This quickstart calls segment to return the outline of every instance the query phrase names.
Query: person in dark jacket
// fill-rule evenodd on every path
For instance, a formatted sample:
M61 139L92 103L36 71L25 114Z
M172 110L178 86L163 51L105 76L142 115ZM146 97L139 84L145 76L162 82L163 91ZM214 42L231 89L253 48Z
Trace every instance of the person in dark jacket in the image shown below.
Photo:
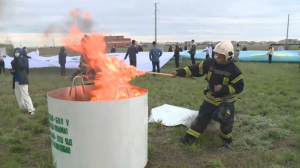
M179 46L179 51L182 52L183 50L180 44ZM175 49L176 51L176 48Z
M169 52L173 52L172 45L170 45L168 51Z
M67 56L66 52L65 47L61 47L59 54L59 63L61 67L61 76L66 76L65 71L66 58Z
M3 54L2 54L1 50L0 53L0 73L5 73L5 63L4 58L7 56Z
M132 40L132 45L128 47L128 49L126 54L124 58L126 61L126 59L129 54L130 64L131 65L136 67L137 61L136 54L138 54L138 50L136 46L135 45L135 40Z
M196 46L194 42L194 40L190 41L192 42L192 46L190 50L187 52L191 55L191 59L193 66L195 64L195 60L194 57L196 53Z
M28 92L28 88L29 82L27 70L28 68L28 59L24 57L21 49L17 47L14 51L15 56L11 63L12 68L11 73L13 76L13 88L15 91L16 98L20 109L27 109L30 115L35 113L35 109L33 106L33 104Z
M156 68L157 68L157 72L160 73L160 70L159 59L162 54L162 52L160 48L156 47L156 43L154 40L152 44L153 46L149 53L149 57L152 62L153 67L153 71L154 73ZM153 76L155 76L154 74Z
M143 52L143 49L141 45L138 45L138 48L139 52Z
M27 59L28 66L27 64L28 68L27 69L27 74L29 74L29 58L31 58L31 57L27 55L27 48L25 47L23 47L22 54L23 52L23 57Z
M111 49L111 53L115 53L116 52L115 45L113 45Z
M188 50L186 43L184 49L184 50Z
M180 50L177 44L175 47L174 55L175 59L175 62L176 68L179 68L179 64Z

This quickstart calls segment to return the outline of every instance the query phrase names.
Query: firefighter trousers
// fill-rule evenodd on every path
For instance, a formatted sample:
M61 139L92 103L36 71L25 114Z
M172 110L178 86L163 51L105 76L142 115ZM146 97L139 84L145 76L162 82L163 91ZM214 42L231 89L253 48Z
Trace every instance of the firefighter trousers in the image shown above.
M216 106L205 101L204 101L200 108L199 113L195 120L193 121L184 138L186 142L190 143L196 140L204 131L211 120L212 120L212 116L213 112L217 109L217 106ZM234 103L230 103L230 117L227 121L223 122L220 123L220 136L222 140L229 144L232 142L232 133L234 118Z

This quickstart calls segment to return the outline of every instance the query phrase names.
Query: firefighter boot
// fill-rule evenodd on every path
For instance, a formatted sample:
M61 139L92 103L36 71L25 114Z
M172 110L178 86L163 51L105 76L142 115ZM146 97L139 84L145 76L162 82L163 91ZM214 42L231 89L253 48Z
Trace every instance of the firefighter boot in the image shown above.
M187 134L182 138L179 140L185 145L189 145L195 142L197 138L189 134Z
M222 146L221 147L221 148L226 149L231 149L232 151L232 147L230 145L232 142L232 138L225 138L221 136L220 136L223 142Z

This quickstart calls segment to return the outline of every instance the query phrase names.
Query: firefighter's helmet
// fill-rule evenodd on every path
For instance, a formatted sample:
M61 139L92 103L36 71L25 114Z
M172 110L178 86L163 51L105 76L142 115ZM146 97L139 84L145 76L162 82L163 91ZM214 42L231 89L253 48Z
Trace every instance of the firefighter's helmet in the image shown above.
M234 56L234 48L231 42L229 41L222 41L216 45L214 50L212 50L216 53L222 54L225 55L225 58L227 62L230 62Z

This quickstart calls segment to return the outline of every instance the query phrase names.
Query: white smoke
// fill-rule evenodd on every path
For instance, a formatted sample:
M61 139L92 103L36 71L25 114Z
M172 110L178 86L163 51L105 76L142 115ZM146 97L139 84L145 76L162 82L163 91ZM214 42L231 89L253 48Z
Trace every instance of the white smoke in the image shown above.
M68 16L66 21L59 24L54 24L50 25L48 29L44 31L46 36L50 33L68 33L68 32L70 28L71 27L76 24L80 31L84 33L89 33L93 31L94 23L94 22L91 17L91 15L87 12L83 11L79 9L75 9L70 11L69 16Z

